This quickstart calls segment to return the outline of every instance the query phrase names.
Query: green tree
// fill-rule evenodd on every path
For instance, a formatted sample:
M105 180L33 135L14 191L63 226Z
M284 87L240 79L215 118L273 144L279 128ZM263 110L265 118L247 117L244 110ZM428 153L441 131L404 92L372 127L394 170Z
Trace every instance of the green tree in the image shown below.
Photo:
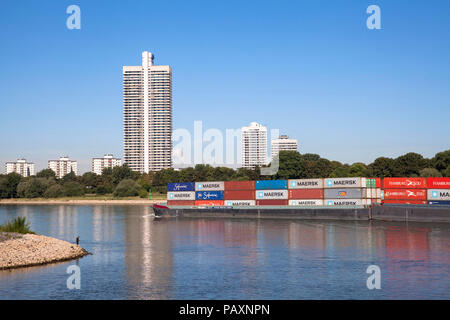
M440 171L434 168L425 168L420 171L420 177L442 177L442 175Z
M349 177L350 175L350 166L347 164L345 164L341 166L336 168L331 172L330 177L333 178Z
M121 166L117 166L112 169L112 181L114 185L118 185L122 180L126 179L130 179L135 180L139 177L139 173L135 172L130 168L129 168L127 164L125 164Z
M51 178L56 179L56 175L54 171L51 169L44 169L40 171L36 174L36 177L41 178Z
M56 198L61 197L64 195L64 191L62 186L58 184L54 184L47 188L43 195L46 198Z
M123 179L117 186L114 191L114 196L117 197L123 197L138 196L140 192L142 189L137 182L131 179Z
M379 157L372 163L368 166L369 171L369 175L373 177L378 177L382 178L387 177L394 177L396 172L396 167L395 160L390 158L384 157Z
M75 181L70 181L63 184L63 192L65 196L73 197L76 196L83 196L85 193L85 187L81 184Z
M72 171L69 173L68 173L61 178L63 179L61 179L63 183L71 182L75 182L79 180L76 174Z
M80 179L82 184L86 187L86 191L89 193L91 193L95 192L97 186L99 181L100 181L100 177L96 174L91 172L87 172L83 174Z
M348 171L349 175L349 177L367 177L368 175L368 170L365 164L363 163L355 163L351 165Z
M56 183L52 180L54 179L44 178L32 177L27 179L23 179L19 184L17 188L17 193L19 197L30 198L35 198L42 197L49 186L50 186Z
M431 163L433 167L440 171L444 173L446 170L450 165L450 150L445 150L447 151L440 152L435 155L431 160Z
M0 198L16 198L17 196L17 188L22 178L19 174L18 174L14 172L0 177Z
M449 165L446 169L446 170L443 171L443 176L446 177L450 177L450 167Z
M429 160L422 157L422 155L415 153L411 152L406 154L395 159L395 175L397 176L410 177L419 175L421 170L425 168L429 165Z
M276 174L276 179L293 179L300 178L303 170L304 169L303 164L304 161L302 157L299 152L295 151L279 151L279 168Z

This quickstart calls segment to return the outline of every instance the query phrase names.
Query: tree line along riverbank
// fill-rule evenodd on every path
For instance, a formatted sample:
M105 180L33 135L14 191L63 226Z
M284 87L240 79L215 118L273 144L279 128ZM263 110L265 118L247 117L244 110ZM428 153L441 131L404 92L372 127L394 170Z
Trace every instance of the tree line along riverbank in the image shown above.
M125 200L148 199L150 194L152 199L165 199L166 187L168 182L207 181L293 179L355 177L420 177L450 177L450 149L436 154L433 158L425 158L419 154L411 152L396 158L380 157L368 165L359 162L351 164L345 164L323 158L316 154L301 154L295 151L281 151L279 155L279 168L276 174L269 176L261 176L260 168L250 169L242 168L236 169L199 164L193 167L184 168L179 170L169 169L142 174L133 171L126 165L104 169L101 175L88 172L80 176L70 173L60 179L56 178L55 173L50 169L45 169L39 172L34 176L25 178L15 173L0 176L0 199L37 199L42 198L46 199L77 200Z

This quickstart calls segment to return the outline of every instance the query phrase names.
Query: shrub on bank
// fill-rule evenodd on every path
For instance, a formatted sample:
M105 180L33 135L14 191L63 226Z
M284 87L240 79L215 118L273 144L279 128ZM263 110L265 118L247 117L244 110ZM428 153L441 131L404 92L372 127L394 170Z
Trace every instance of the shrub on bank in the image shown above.
M60 185L56 184L51 186L45 191L44 196L46 198L58 198L63 196L64 195L64 191L62 187Z
M83 196L85 193L85 188L80 183L70 181L72 182L66 182L63 187L64 195L67 196L71 197L74 196Z
M17 217L13 220L7 222L1 225L0 226L0 232L14 232L24 234L29 233L33 233L34 235L34 232L30 230L30 227L29 222L27 222L25 217Z
M141 188L134 180L130 179L123 179L117 186L114 191L114 196L117 197L124 197L137 196L140 194Z

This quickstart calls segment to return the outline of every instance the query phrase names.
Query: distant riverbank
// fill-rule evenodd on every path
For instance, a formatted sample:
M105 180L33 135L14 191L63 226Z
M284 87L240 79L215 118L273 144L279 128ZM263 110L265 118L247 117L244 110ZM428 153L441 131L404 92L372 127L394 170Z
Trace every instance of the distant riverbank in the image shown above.
M16 199L4 199L0 200L0 205L24 205L72 205L119 205L129 204L138 205L145 205L152 204L165 201L165 199L151 199L153 200L139 198L135 199L69 199L46 199L42 198L32 199L27 199L20 198Z
M0 232L0 270L4 270L42 265L76 259L89 254L90 253L78 245L54 238L41 235L31 234L8 233Z

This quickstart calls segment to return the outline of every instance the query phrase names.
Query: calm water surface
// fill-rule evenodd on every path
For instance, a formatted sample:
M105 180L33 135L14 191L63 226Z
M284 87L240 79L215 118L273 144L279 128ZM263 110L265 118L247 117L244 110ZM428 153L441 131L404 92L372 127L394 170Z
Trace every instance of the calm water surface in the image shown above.
M151 208L144 206L86 206L2 205L0 209L0 222L19 216L26 216L35 232L73 242L79 234L81 245L94 254L75 261L10 271L0 271L0 299L450 299L450 224L422 224L277 220L170 219L153 220ZM81 290L67 290L67 267L74 264L81 267ZM381 270L381 290L367 290L367 266L377 264Z

